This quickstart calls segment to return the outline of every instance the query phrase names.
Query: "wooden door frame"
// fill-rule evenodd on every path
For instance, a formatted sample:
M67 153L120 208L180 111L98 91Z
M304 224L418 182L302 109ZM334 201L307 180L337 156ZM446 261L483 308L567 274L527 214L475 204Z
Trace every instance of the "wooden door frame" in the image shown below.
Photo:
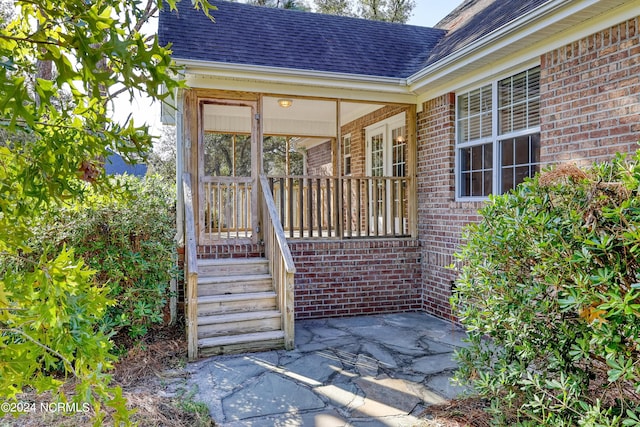
M197 101L197 115L198 143L192 151L197 167L198 184L197 189L198 220L196 225L199 244L214 244L219 243L230 244L257 243L259 239L259 224L258 201L259 179L261 168L261 127L259 123L261 104L260 99L237 99L222 97L199 97ZM203 181L204 173L204 120L203 113L205 105L214 105L247 107L251 108L251 186L251 224L252 232L250 238L240 238L217 240L206 238L204 231L204 212L203 207L204 185Z

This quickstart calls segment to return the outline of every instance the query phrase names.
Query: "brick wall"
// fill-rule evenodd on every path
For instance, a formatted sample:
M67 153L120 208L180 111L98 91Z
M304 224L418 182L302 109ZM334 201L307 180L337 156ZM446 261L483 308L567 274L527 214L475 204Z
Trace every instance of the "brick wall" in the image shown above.
M640 50L639 19L635 18L547 53L541 57L541 160L546 163L572 162L585 163L610 159L614 153L635 151L638 147L637 142L640 138Z
M307 151L306 159L307 163L307 175L316 175L329 176L333 175L332 150L331 140L310 148Z
M296 319L316 318L410 311L416 311L422 309L420 277L420 250L418 242L413 240L341 240L343 241L289 242L291 250L297 270L295 278L295 303Z
M616 152L637 151L640 138L640 27L638 19L633 19L542 55L541 60L541 161L546 164L567 162L586 163L609 160ZM423 309L441 317L448 318L451 314L448 302L455 273L445 267L453 262L452 255L458 247L463 226L478 219L477 210L482 204L478 202L455 202L454 162L455 158L455 94L451 93L423 103L423 111L418 114L418 220L422 257Z
M418 225L418 235L421 246L422 260L421 268L422 276L423 309L439 317L449 319L451 315L449 300L455 273L447 268L453 261L452 255L458 247L463 226L478 219L476 212L481 203L473 202L455 202L454 166L455 162L454 140L455 136L455 94L450 93L424 103L422 112L418 113L417 157Z

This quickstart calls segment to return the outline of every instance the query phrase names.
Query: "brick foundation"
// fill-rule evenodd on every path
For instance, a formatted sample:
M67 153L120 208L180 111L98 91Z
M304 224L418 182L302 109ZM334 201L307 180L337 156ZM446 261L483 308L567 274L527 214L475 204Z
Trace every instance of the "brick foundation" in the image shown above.
M420 249L417 240L354 240L303 242L289 241L290 247L297 270L295 278L295 303L296 319L348 316L421 310L422 306L421 299L420 270Z

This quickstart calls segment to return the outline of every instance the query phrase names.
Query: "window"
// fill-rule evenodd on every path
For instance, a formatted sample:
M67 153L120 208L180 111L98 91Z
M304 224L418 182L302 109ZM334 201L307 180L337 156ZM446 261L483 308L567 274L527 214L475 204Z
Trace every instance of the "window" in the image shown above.
M493 193L506 192L514 188L527 177L531 177L539 170L540 134L540 69L537 67L460 95L457 99L457 143L457 196L463 198L481 198Z
M343 149L343 175L351 175L351 135L349 134L343 137L343 141L342 145Z

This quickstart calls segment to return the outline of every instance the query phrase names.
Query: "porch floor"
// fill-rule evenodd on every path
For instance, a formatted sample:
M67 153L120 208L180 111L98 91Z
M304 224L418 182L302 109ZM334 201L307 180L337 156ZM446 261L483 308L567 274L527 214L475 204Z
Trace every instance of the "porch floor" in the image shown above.
M312 426L411 426L418 422L418 416L430 404L441 403L458 395L464 389L450 384L449 380L456 366L452 358L455 349L463 346L464 333L457 327L424 313L400 313L394 314L296 321L296 349L292 351L276 351L209 358L190 364L187 368L190 373L189 385L197 389L194 399L206 403L215 422L228 427Z

